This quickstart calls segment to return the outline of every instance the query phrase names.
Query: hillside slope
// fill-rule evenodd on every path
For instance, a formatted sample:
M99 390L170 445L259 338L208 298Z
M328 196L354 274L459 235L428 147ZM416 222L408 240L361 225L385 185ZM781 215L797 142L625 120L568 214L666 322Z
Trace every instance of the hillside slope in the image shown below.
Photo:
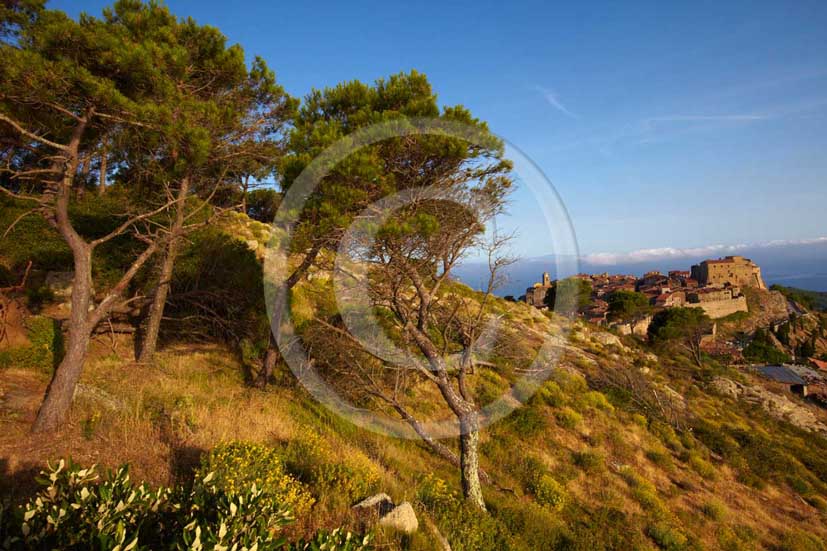
M357 526L349 505L372 493L383 490L398 501L411 500L421 518L430 518L455 549L704 549L821 549L827 533L824 522L827 505L827 440L769 416L762 408L717 394L713 380L723 377L749 384L749 375L714 367L700 371L678 354L657 356L639 345L576 323L561 364L528 405L483 432L482 465L497 485L485 487L490 516L460 507L457 471L417 442L383 437L357 428L320 407L283 371L280 385L264 393L246 386L244 369L231 352L219 347L178 344L167 348L153 365L139 366L118 358L129 357L129 338L99 337L76 398L70 425L48 443L27 434L49 373L19 366L0 370L0 462L3 496L18 501L33 488L32 475L49 460L67 456L82 464L98 463L110 467L130 462L134 477L159 484L183 477L196 465L201 454L222 442L238 440L265 443L289 457L298 448L314 466L346 465L345 470L298 470L294 474L306 484L317 501L298 524L306 532L321 526ZM526 345L562 323L524 305L497 302L518 328L516 346ZM438 536L424 526L414 538L379 533L378 540L396 548L439 549ZM498 389L510 376L493 368L480 376ZM319 294L299 291L309 308ZM825 412L801 402L824 422ZM330 472L324 480L307 472Z

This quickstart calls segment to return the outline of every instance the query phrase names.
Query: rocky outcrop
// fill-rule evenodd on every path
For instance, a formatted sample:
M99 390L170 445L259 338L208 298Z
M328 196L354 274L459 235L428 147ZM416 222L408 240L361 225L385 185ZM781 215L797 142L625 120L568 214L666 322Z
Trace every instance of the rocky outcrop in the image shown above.
M409 502L403 502L379 520L379 525L391 528L395 530L409 534L416 532L418 529L418 521L414 510L412 506Z
M360 520L367 523L373 523L409 534L417 531L419 526L418 520L412 505L408 501L395 505L392 500L385 492L367 498L353 506L353 511Z
M820 421L810 409L791 400L786 396L774 393L759 386L748 385L723 377L716 377L713 381L712 386L720 394L733 398L760 405L770 415L778 419L784 420L795 426L811 432L827 435L827 425Z

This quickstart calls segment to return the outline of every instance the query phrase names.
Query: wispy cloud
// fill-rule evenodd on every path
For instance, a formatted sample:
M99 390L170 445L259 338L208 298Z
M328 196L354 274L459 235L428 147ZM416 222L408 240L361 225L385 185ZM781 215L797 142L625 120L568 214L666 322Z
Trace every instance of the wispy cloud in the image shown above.
M673 258L689 258L717 255L730 254L749 249L802 245L827 244L827 237L818 237L818 238L799 240L778 240L760 243L748 244L723 245L719 244L692 248L670 248L672 247L643 249L622 253L598 253L583 255L580 259L585 263L596 265L607 266L619 264L636 263Z
M565 106L554 91L540 86L535 86L536 90L541 93L545 100L553 107L560 112L571 118L577 119L578 117Z

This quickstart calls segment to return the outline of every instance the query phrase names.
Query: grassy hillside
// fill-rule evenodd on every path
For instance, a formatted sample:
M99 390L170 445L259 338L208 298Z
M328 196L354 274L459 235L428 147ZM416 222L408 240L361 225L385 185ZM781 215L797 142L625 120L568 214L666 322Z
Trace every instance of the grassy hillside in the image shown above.
M178 344L165 349L154 365L138 366L118 358L128 357L129 340L98 339L83 379L69 428L47 442L28 436L27 429L49 377L43 370L12 367L0 371L2 491L6 499L20 500L34 489L33 474L49 460L67 456L82 464L131 465L133 477L157 484L183 479L198 465L200 456L222 442L247 441L270 446L313 497L312 507L299 518L295 531L309 534L319 528L341 526L360 529L349 505L379 490L414 503L420 519L430 518L455 549L719 549L822 549L827 498L827 441L768 416L761 408L717 396L708 384L718 375L749 383L746 375L714 368L699 370L678 355L654 355L631 341L620 345L589 327L577 325L561 365L526 406L483 432L482 465L497 484L485 488L490 516L465 508L459 500L458 472L415 441L386 438L357 428L319 406L283 372L281 385L266 392L250 389L235 354L221 347ZM497 305L521 330L511 334L515 347L526 346L559 323L524 305L501 301ZM439 549L436 533L423 526L413 538L378 533L376 543L413 549ZM495 391L512 377L508 370L491 369L479 377ZM312 293L308 284L296 298L306 309L322 307L323 293ZM429 406L439 414L437 401Z
M296 537L338 527L375 532L375 544L383 548L438 549L443 535L454 549L825 549L827 504L827 439L786 422L784 413L716 393L722 380L759 388L749 374L720 366L711 360L699 370L679 347L656 350L632 339L621 339L581 323L571 323L524 305L495 299L491 310L504 322L492 351L493 366L482 367L473 379L473 392L488 401L512 385L546 336L570 329L558 367L525 406L482 432L481 465L495 483L484 488L489 515L463 506L457 470L417 441L388 438L358 428L316 403L281 365L277 385L263 392L249 387L249 363L242 360L244 346L176 341L171 331L168 345L151 366L131 363L133 342L129 336L104 334L97 336L76 397L69 426L53 438L32 437L28 432L61 345L56 325L43 315L20 322L20 332L29 334L29 346L0 352L0 489L5 503L21 502L38 489L34 477L49 461L68 457L82 465L98 464L111 469L128 462L133 478L155 485L186 482L214 447L233 442L257 443L299 484L303 498L290 533ZM345 349L318 326L318 319L336 315L330 280L320 273L294 290L292 311L299 331L316 349L320 362L335 362ZM352 504L379 491L414 504L421 528L412 538L362 525L350 510ZM265 240L235 216L226 255L235 268L253 262ZM446 408L431 388L409 388L409 403L426 418L443 417ZM780 388L766 388L770 396L797 409L797 417L827 423L825 412ZM196 239L179 278L201 273ZM37 244L49 259L57 245L51 232L45 227ZM6 265L18 267L14 243L5 242ZM449 291L472 298L480 295L454 282ZM257 244L246 254L231 243Z

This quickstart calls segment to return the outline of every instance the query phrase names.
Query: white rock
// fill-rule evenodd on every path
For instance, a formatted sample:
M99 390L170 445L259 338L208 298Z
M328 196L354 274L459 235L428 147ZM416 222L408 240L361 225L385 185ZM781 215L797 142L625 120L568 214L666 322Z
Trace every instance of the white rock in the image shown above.
M418 521L414 510L412 506L409 502L403 502L387 514L380 519L379 524L409 534L418 531Z

